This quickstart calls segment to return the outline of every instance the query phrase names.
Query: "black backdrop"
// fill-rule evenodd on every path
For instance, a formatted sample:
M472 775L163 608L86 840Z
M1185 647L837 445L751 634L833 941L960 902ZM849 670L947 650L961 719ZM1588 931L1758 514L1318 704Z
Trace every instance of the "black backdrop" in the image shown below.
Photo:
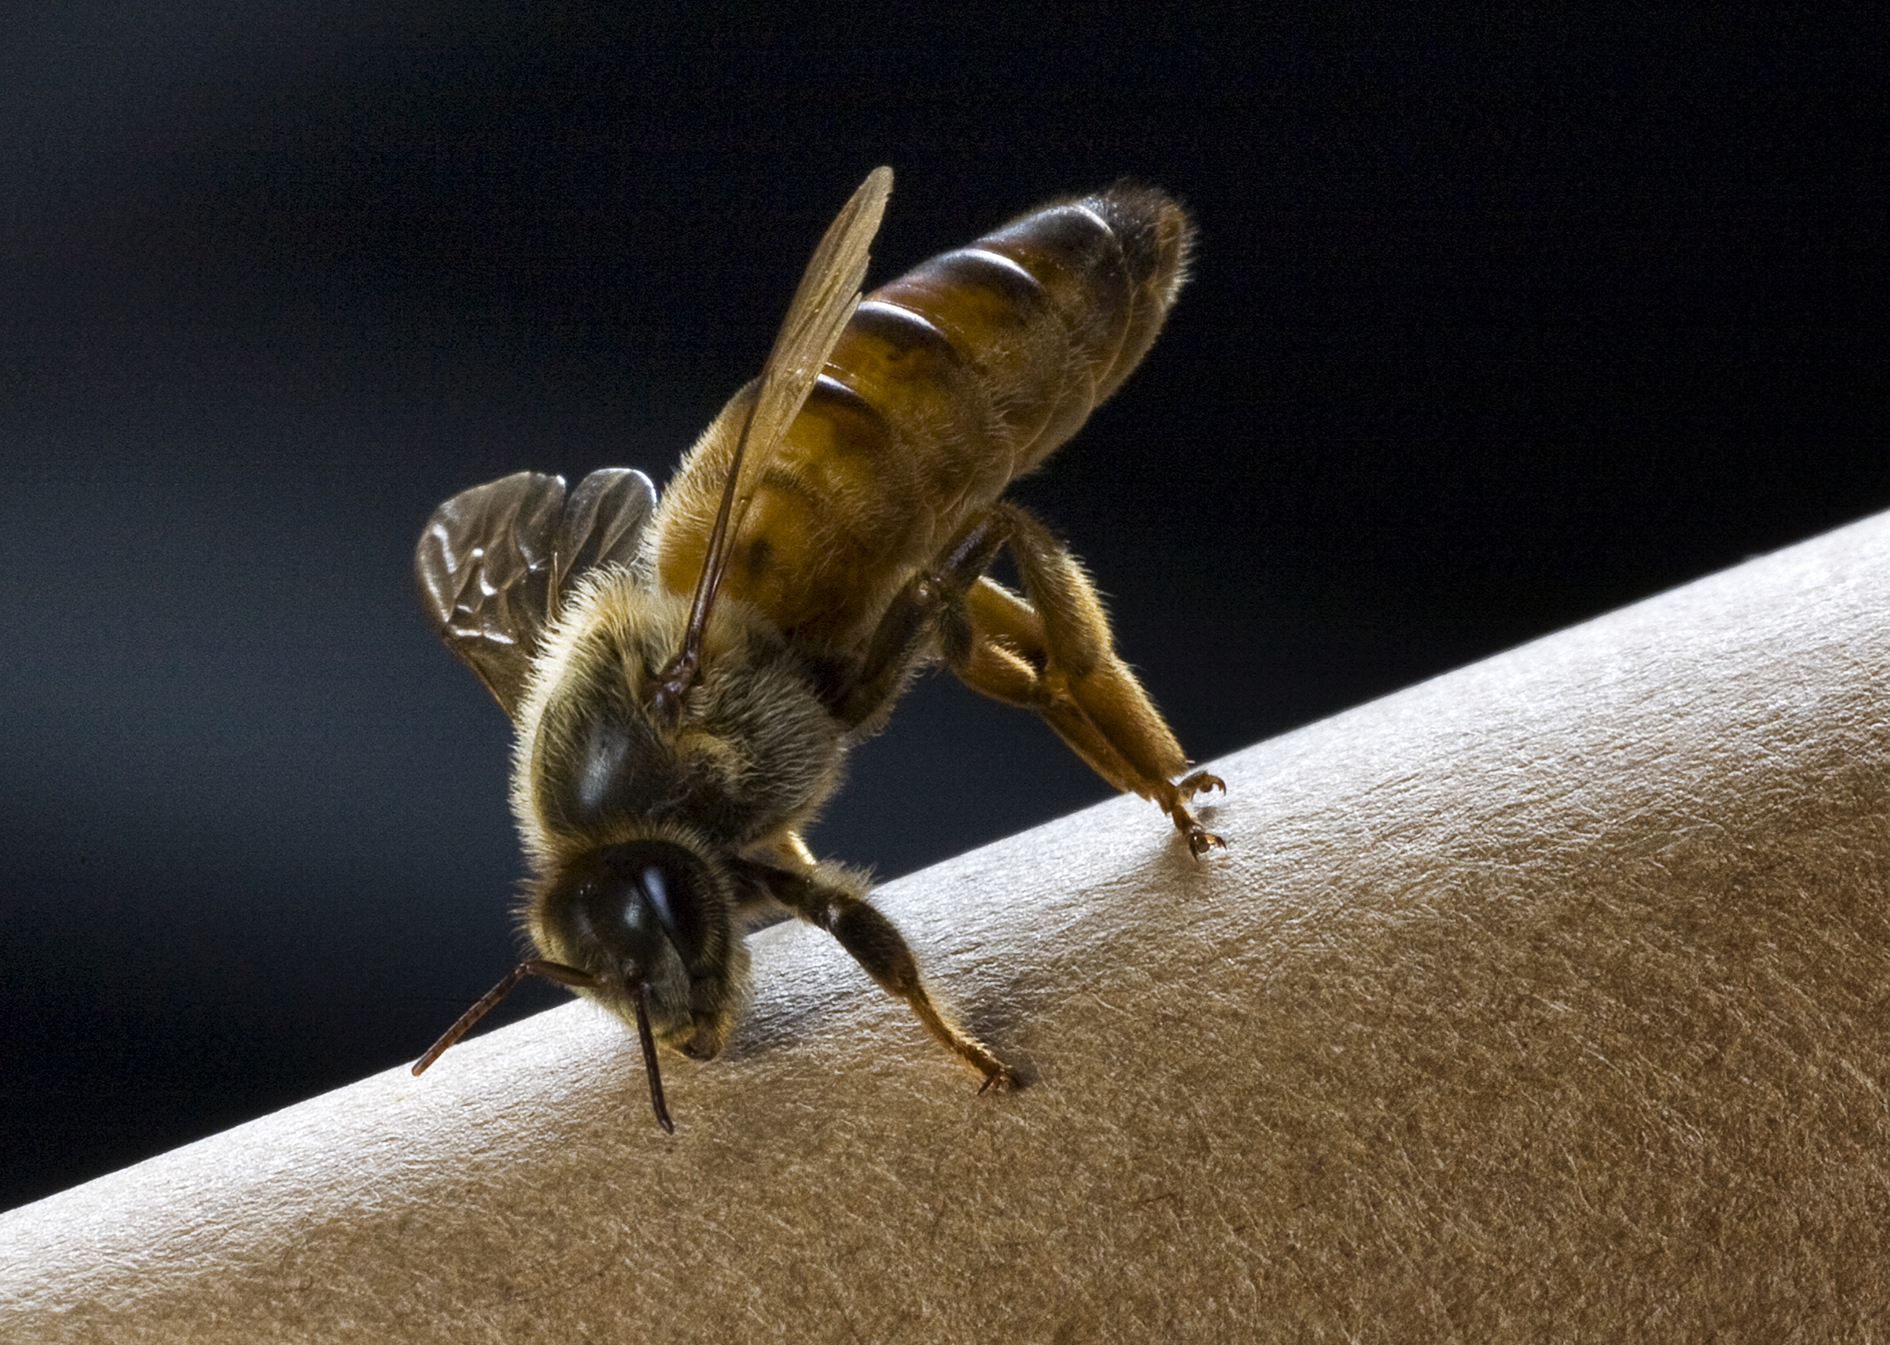
M1202 229L1197 275L1146 367L1022 496L1068 536L1112 596L1120 640L1196 757L1208 757L1885 506L1883 69L1863 5L1774 14L1763 29L1656 7L1627 20L1405 5L996 11L888 7L866 19L701 5L606 17L575 5L311 4L293 6L46 6L0 33L0 630L5 799L0 805L0 1205L17 1203L411 1057L515 956L505 903L519 867L502 800L507 727L471 676L432 641L409 592L410 545L435 501L517 467L667 466L761 358L812 240L868 168L887 161L900 175L872 274L878 280L1054 194L1134 175L1180 194ZM897 874L1103 796L1103 788L1037 724L932 677L856 760L852 784L815 833L816 848ZM514 1015L557 1000L545 988L520 992ZM1173 843L1151 807L1149 844Z

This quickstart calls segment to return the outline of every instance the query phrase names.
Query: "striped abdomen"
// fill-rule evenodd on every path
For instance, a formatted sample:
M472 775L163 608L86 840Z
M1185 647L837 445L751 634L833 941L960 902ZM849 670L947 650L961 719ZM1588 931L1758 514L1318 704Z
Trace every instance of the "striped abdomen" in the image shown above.
M929 563L965 519L996 500L1009 483L1070 436L1136 365L1157 334L1182 278L1192 228L1178 205L1152 188L1117 187L1079 200L1043 207L959 250L940 255L868 295L842 335L815 390L762 474L722 589L759 606L789 635L838 653L869 632L884 604L915 569ZM679 516L698 515L689 498L720 495L718 431L747 405L740 397L710 430L672 487ZM658 572L666 588L687 593L699 567L707 529L678 521L663 530Z

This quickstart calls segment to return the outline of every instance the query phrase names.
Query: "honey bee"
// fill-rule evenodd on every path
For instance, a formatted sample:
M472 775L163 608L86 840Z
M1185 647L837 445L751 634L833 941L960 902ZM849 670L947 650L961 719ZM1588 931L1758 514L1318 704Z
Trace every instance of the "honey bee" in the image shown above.
M690 450L659 502L648 478L631 469L597 470L567 495L563 479L525 471L460 493L436 509L417 546L417 584L437 632L482 680L517 726L511 801L532 868L521 921L536 951L469 1010L412 1069L417 1076L528 973L562 983L613 1011L638 1032L657 1123L670 1132L655 1044L707 1060L726 1045L746 986L746 922L783 909L824 929L990 1087L1015 1081L1004 1062L933 1003L904 937L867 900L868 876L811 855L801 834L834 789L848 745L877 729L918 668L940 660L977 692L1038 712L1106 781L1159 803L1197 856L1222 843L1191 811L1191 797L1222 782L1188 766L1172 732L1119 657L1094 586L1069 551L1003 492L1073 433L1149 349L1183 280L1193 227L1164 193L1127 185L1043 207L860 298L868 251L892 187L889 168L869 175L818 244L760 376L736 395ZM1006 547L1023 582L1020 594L985 574Z

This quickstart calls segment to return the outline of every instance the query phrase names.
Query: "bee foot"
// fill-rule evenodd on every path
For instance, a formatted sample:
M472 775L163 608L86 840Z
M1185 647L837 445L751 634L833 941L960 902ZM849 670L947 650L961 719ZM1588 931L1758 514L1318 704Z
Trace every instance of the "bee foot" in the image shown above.
M1197 772L1171 787L1172 793L1163 800L1163 805L1177 829L1186 837L1192 855L1198 860L1211 848L1226 848L1226 843L1220 836L1205 829L1184 800L1210 787L1225 790L1224 784L1219 778L1205 772Z
M1219 835L1207 831L1196 824L1187 830L1188 841L1191 852L1196 859L1200 858L1211 848L1226 848L1226 843Z
M1018 1087L1017 1077L1007 1068L994 1062L995 1067L986 1071L986 1078L979 1090L980 1095L993 1090L1000 1092L1012 1091Z
M1225 794L1226 790L1224 781L1219 777L1205 771L1200 771L1186 777L1175 786L1185 798L1211 790L1217 790Z

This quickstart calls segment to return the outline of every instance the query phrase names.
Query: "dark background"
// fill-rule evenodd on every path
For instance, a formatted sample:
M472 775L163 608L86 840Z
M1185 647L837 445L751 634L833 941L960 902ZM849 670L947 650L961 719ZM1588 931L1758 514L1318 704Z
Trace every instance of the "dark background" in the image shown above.
M1120 646L1203 759L1886 506L1884 74L1866 6L1787 7L1753 28L1663 5L1617 20L1515 6L992 10L883 7L870 17L693 5L605 18L579 6L318 3L50 7L0 28L0 736L6 745L0 818L0 1206L21 1202L412 1057L515 957L506 904L520 867L503 802L507 725L472 676L432 641L409 589L410 545L433 504L461 487L517 469L640 465L658 478L759 360L819 230L873 164L900 174L872 273L877 282L1054 194L1134 175L1180 194L1202 230L1196 277L1143 370L1023 495L1073 541L1114 601ZM864 750L815 847L896 874L1094 800L1105 790L1035 722L932 677ZM543 987L519 993L514 1014L558 1000Z

